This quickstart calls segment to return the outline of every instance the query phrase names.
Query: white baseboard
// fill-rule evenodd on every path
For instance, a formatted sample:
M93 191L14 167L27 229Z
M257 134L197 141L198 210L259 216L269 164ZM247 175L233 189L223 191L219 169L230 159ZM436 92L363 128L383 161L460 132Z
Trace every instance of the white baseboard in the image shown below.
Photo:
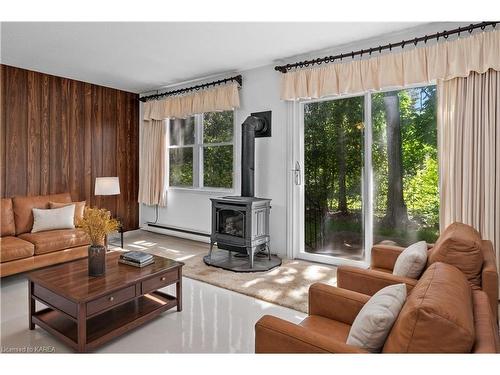
M205 236L188 233L172 230L161 228L149 226L145 224L141 226L141 230L172 236L196 241L206 243L210 243L210 238Z

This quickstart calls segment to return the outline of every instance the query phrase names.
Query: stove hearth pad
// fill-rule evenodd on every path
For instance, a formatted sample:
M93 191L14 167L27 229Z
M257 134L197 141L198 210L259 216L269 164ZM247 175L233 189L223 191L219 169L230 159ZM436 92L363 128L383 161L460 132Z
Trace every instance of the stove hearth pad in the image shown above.
M209 255L204 256L204 262L208 265L236 272L261 272L268 271L281 265L283 261L275 255L271 255L270 260L267 255L262 257L258 256L254 257L253 267L250 266L248 256L243 257L235 256L239 253L230 252L223 250L216 249Z

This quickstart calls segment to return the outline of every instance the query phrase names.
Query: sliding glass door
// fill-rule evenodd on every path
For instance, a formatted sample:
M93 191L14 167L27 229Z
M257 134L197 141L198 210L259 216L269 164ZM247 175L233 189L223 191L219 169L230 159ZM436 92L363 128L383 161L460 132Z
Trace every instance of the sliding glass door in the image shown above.
M297 141L294 148L293 211L299 213L292 218L295 237L292 241L295 257L333 264L365 262L369 259L369 251L373 243L384 241L405 246L422 238L432 243L437 236L439 203L437 167L435 105L435 86L429 86L404 90L297 103L295 109Z

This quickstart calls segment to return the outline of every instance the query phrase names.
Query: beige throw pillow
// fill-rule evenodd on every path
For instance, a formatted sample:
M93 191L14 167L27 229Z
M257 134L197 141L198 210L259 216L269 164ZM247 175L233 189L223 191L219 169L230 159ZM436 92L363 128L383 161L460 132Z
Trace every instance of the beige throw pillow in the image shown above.
M77 221L83 217L86 201L83 201L79 202L64 203L54 202L49 202L49 208L51 209L64 207L73 204L75 205L75 212L74 219L75 227L77 222Z
M383 288L371 297L356 317L351 327L346 343L372 352L380 352L390 331L400 312L406 299L407 292L405 284L397 284Z
M75 206L76 205L72 204L65 207L54 209L40 209L34 208L32 209L34 221L31 233L60 229L71 229L75 228L74 223L74 216Z
M397 259L393 270L393 274L399 276L406 277L414 279L418 279L422 273L427 263L427 256L428 251L427 249L427 245L425 241L422 241L415 243L408 247L399 255Z

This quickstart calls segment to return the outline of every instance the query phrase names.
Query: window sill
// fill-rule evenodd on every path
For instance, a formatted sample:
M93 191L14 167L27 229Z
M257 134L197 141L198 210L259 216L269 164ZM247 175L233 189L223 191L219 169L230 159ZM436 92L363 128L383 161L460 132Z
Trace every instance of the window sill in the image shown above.
M178 191L191 193L208 194L234 194L235 190L234 189L212 188L199 188L179 187L168 187L168 191L173 191L177 192Z

